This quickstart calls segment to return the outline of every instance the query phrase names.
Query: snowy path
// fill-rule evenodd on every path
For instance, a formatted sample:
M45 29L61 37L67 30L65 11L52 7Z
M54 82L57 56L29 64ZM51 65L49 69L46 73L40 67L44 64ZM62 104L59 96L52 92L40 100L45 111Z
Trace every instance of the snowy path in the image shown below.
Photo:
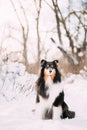
M33 117L31 116L35 116L30 113L29 112L28 105L27 107L24 105L20 105L16 106L18 105L16 104L12 106L11 103L6 109L8 110L2 110L2 115L0 111L0 130L47 130L45 129L50 130L65 130L63 129L68 130L87 130L87 120L86 118L76 117L75 119L69 120L70 119L62 120L47 120L45 121L37 119L37 120Z
M87 79L83 79L81 76L77 76L75 75L73 76L72 76L63 82L62 85L64 85L64 89L66 94L65 97L66 102L69 104L70 109L75 111L76 112L76 116L74 119L56 120L44 120L36 119L35 117L35 113L31 110L34 109L34 96L32 93L30 96L24 97L21 96L19 101L17 100L8 102L3 100L0 100L0 130L87 130Z
M47 130L45 129L50 130L65 130L63 129L68 130L87 130L87 118L85 117L77 117L77 115L75 119L68 120L70 119L62 120L48 120L42 121L44 120L35 119L34 113L31 112L31 109L29 105L25 103L22 104L18 103L10 103L8 104L2 105L0 108L0 130Z
M54 121L50 120L48 121L34 120L30 120L26 118L18 119L20 118L10 119L8 121L8 118L5 118L5 121L2 117L2 122L3 122L5 123L1 123L0 128L0 130L59 130L57 129L61 130L65 130L63 129L68 130L87 130L86 124L87 122L83 120L76 120L76 119L72 121L67 121L69 120L63 121Z

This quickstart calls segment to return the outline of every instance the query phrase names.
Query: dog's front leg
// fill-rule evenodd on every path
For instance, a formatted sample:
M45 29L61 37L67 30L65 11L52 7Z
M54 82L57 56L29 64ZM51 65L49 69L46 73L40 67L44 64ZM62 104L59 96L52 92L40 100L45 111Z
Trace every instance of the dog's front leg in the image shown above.
M40 102L41 103L36 103L36 118L39 119L43 119L44 117L45 109L44 105Z
M40 98L40 102L36 103L36 117L39 119L51 119L52 117L52 103L48 101L50 100L46 99L43 99L41 96Z
M53 115L52 119L57 120L58 119L62 119L60 118L62 114L62 107L60 106L57 107L53 106Z

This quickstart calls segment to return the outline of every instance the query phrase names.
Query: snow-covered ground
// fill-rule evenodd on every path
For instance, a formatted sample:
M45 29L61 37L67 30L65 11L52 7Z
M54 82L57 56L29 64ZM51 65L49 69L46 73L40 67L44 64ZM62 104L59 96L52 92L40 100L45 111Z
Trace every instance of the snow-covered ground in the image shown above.
M74 119L56 120L44 120L36 119L35 114L35 110L34 112L35 106L35 81L37 80L37 76L32 74L27 74L29 73L25 72L25 67L21 64L15 63L11 63L11 62L4 64L1 60L0 62L0 130L87 130L87 78L85 75L83 79L83 77L79 75L72 75L64 80L62 81L61 86L64 86L65 96L65 100L69 106L70 110L74 110L76 112L76 116Z

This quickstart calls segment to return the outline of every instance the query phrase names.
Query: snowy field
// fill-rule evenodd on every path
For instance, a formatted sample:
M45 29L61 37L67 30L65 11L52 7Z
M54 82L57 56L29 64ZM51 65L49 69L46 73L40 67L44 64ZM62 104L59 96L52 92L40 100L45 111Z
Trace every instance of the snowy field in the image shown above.
M1 60L0 63L0 130L87 130L87 78L85 74L84 78L80 75L72 75L69 77L62 81L61 86L65 87L64 88L65 94L65 100L69 106L70 110L72 110L76 112L76 116L74 119L56 120L41 120L36 118L35 115L35 81L37 80L37 76L32 74L27 74L29 73L25 72L25 67L21 64L15 63L11 63L11 62L4 64Z

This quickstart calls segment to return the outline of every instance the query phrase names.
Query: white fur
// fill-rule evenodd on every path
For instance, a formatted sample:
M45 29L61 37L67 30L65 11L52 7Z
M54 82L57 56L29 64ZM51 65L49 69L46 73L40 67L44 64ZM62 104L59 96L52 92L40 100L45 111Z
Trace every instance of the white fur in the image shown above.
M55 120L60 119L60 117L62 114L62 107L61 106L55 107L53 105L53 119Z
M56 97L59 96L60 92L62 92L63 88L60 84L61 83L56 83L55 85L49 76L48 80L46 80L46 84L49 88L48 87L49 98L47 99L47 103L48 101L50 105L52 105Z
M46 81L46 86L48 86L49 87L47 93L48 95L49 93L49 98L48 99L44 99L44 98L40 96L40 101L41 102L37 103L37 106L36 111L38 118L43 119L44 119L44 115L46 108L47 110L48 108L49 112L52 107L52 105L56 98L60 93L61 91L62 93L63 88L62 87L59 83L55 84L53 82L50 77L49 75L49 77ZM58 119L60 116L62 112L62 110L61 106L57 107L53 107L53 119Z

